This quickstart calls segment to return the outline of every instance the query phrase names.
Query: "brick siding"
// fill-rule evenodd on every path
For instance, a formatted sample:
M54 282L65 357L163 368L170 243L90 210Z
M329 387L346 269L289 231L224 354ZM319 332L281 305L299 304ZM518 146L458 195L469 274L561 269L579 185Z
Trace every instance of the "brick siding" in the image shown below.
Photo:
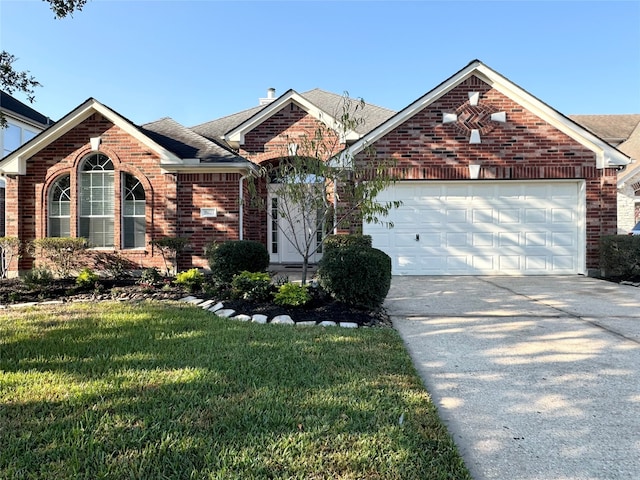
M469 163L481 163L480 179L518 180L541 179L584 179L586 183L586 229L587 233L586 260L588 270L599 268L599 236L616 233L616 171L612 169L597 170L595 154L476 77L471 77L371 145L379 159L393 159L396 163L395 174L406 180L469 180ZM470 144L468 136L453 124L443 124L443 112L453 112L468 101L468 92L480 92L480 104L489 105L495 112L506 111L506 123L496 124L492 130L482 135L480 144ZM361 152L356 159L361 162L367 161L367 154Z

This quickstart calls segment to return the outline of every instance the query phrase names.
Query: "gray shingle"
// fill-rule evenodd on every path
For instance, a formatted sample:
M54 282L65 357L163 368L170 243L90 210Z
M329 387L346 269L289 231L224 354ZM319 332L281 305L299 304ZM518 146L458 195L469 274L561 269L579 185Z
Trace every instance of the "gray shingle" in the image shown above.
M258 113L269 105L267 104L249 109L195 126L190 129L195 132L209 139L223 143L223 135ZM342 115L341 104L343 96L322 90L318 88L299 94L322 110L338 118ZM357 132L363 135L379 125L395 114L394 111L378 106L367 104L365 103L365 107L356 115L360 118L364 119L364 123L357 128Z
M184 159L189 158L198 158L205 163L216 163L248 161L214 140L210 140L195 132L181 125L170 118L164 118L141 126L140 130L156 142L179 157Z

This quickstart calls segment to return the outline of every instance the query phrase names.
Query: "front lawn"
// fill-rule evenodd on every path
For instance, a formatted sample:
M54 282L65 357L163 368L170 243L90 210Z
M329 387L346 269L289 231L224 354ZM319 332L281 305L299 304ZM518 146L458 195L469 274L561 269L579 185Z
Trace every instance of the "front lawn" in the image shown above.
M83 479L252 479L256 478L341 479L466 479L470 478L415 371L397 333L391 329L351 329L262 325L223 320L196 307L172 303L127 303L108 302L1 311L0 316L0 478Z

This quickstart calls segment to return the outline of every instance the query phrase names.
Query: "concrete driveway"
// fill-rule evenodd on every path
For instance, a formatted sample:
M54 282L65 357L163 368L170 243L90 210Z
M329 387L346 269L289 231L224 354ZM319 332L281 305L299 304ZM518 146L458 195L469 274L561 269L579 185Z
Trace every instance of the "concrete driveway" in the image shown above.
M416 366L462 454L475 480L640 479L640 288L619 285L581 276L559 277L394 277L385 305L407 346Z

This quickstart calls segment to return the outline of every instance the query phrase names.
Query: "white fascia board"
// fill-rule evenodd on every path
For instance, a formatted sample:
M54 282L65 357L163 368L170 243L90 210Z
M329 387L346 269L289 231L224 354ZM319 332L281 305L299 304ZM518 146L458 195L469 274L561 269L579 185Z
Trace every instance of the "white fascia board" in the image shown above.
M478 65L478 77L509 98L582 145L596 154L596 167L599 169L627 165L631 159L623 153L616 149L535 97L511 82L496 72L483 65Z
M26 175L26 161L74 128L95 113L99 113L127 133L158 153L163 161L182 163L181 159L162 147L138 130L133 124L92 98L70 113L54 125L41 133L32 140L6 157L0 164L0 173L20 175Z
M160 164L162 173L243 173L258 170L255 165L245 162L232 162L234 163L214 164L209 163L185 164L174 164L162 163Z
M238 145L243 145L245 141L245 134L249 132L279 111L291 103L295 104L299 107L318 120L326 124L331 128L337 131L341 131L341 125L334 117L316 106L294 91L290 91L271 103L257 114L223 136L224 140L230 143ZM345 140L357 140L361 136L356 132L349 129L344 136Z
M410 105L351 146L348 150L350 155L355 155L380 138L400 125L474 74L491 86L567 135L596 154L596 168L602 168L626 165L630 162L629 158L621 152L600 139L525 91L501 75L480 62L475 61L446 81Z

